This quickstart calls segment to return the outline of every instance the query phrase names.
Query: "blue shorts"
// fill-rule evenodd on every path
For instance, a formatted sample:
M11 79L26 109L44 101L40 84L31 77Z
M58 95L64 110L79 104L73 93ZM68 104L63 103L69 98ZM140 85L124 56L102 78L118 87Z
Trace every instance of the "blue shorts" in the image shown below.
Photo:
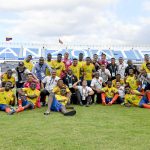
M26 105L30 104L30 109L34 109L34 104L31 102L27 100L23 100L22 102L22 106L26 106Z
M51 110L54 111L55 111L59 112L61 109L63 105L59 102L57 101L55 97L53 97L53 101L51 106Z
M9 106L5 104L0 104L0 109L1 111L5 111L5 109Z
M143 104L148 104L149 103L148 99L144 96L143 96L139 104L139 107L143 107Z
M112 101L112 98L110 98L106 97L105 102L106 100L106 104L107 104Z

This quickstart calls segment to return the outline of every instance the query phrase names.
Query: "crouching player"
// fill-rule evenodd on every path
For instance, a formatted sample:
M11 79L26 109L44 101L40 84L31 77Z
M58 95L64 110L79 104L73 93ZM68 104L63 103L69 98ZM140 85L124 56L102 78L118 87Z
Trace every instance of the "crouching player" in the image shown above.
M128 85L125 89L125 94L126 92L125 97L125 105L126 107L130 107L131 105L136 106L143 108L147 108L150 109L150 91L145 92L145 94L141 94L139 91L135 90L131 90L131 89Z
M20 99L18 101L19 106L17 110L16 111L16 112L20 112L27 109L34 109L37 103L38 99L40 95L40 91L36 89L36 84L37 83L33 82L31 83L29 88L23 88L18 90L18 92L20 95Z
M13 109L11 106L14 102L15 98L14 94L11 90L11 85L8 81L7 83L6 81L5 88L1 88L0 91L0 111L4 111L8 114L10 115L14 113L15 113L14 107Z
M111 104L115 103L119 96L118 91L117 89L112 86L112 81L108 81L107 83L107 87L102 88L102 89L101 93L102 92L101 96L102 100L102 104L105 105L113 105Z

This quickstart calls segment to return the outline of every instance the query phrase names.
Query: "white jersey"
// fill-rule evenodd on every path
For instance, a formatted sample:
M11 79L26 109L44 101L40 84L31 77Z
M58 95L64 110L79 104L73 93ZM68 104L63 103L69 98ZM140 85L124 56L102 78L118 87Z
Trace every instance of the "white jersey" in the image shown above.
M45 85L45 89L48 91L50 91L56 86L58 81L60 78L56 76L57 77L53 78L51 76L47 76L42 80L42 84L43 83L47 84Z
M125 70L125 69L128 65L124 63L122 64L118 64L118 72L116 73L120 74L122 79L124 78Z
M107 82L109 77L111 77L110 71L107 69L104 70L106 71L102 71L101 69L98 70L100 77L102 77L104 83Z
M92 79L91 83L91 87L95 87L97 89L101 89L102 88L103 78L101 77L98 78L100 79L94 78Z

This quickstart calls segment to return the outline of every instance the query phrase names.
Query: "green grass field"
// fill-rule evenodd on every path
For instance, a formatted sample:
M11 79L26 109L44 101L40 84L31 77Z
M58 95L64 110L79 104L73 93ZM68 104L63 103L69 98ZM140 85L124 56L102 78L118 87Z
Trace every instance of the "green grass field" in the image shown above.
M0 150L30 150L34 149L41 150L150 150L150 110L146 109L134 108L126 108L122 106L117 105L113 106L106 106L94 105L90 107L85 107L75 106L77 112L76 116L72 117L65 117L59 113L53 112L48 116L44 116L43 113L47 108L44 108L22 112L18 114L14 114L13 116L9 116L3 112L0 112Z

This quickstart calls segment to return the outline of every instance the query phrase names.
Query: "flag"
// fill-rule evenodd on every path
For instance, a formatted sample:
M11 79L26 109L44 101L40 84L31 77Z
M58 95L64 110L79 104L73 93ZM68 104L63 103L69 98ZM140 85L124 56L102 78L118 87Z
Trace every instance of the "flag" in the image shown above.
M11 41L12 39L12 37L6 37L6 41Z
M59 39L59 43L62 44L63 44L63 41Z

